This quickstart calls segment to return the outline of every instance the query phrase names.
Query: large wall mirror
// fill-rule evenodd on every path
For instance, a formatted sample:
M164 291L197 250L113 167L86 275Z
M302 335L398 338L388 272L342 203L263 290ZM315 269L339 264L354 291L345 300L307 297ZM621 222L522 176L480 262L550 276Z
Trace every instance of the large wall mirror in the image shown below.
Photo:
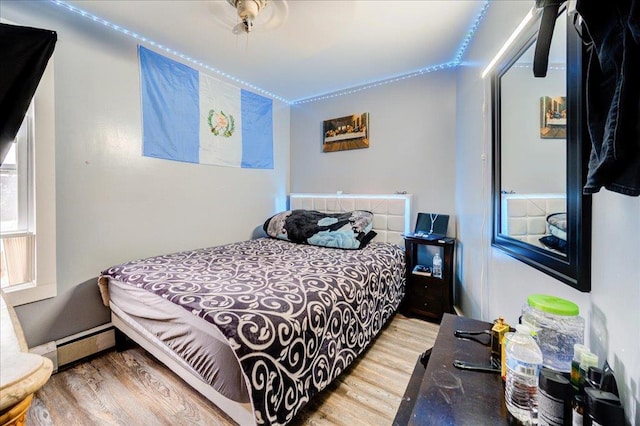
M540 13L532 19L497 65L492 76L493 144L493 188L494 220L492 244L514 257L581 291L590 292L590 274L591 208L590 197L582 194L589 144L585 127L582 53L583 49L572 19L564 9L557 18L552 40L546 78L537 78L532 74L537 32L540 25Z

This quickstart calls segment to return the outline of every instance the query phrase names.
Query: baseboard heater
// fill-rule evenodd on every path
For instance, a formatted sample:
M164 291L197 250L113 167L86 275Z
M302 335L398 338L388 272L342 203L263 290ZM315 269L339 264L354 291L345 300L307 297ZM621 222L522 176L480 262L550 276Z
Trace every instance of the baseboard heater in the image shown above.
M35 353L48 358L53 362L54 368L54 373L60 369L88 357L102 352L115 346L115 330L111 322L58 340L29 349L31 353Z

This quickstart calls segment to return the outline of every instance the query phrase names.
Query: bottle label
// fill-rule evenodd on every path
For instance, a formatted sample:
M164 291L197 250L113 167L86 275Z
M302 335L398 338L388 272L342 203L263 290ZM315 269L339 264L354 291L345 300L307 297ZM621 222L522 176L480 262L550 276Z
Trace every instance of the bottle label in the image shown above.
M575 390L577 390L579 386L580 380L579 362L574 360L573 360L571 364L571 368L570 381Z
M537 378L540 372L541 368L540 364L533 363L529 363L507 356L507 368L519 374L528 376L532 376Z
M572 425L575 426L583 426L583 415L578 411L574 409L573 412L572 421Z
M547 425L554 426L562 426L564 423L564 401L560 399L553 397L545 392L541 389L539 394L538 405L538 424L541 426Z

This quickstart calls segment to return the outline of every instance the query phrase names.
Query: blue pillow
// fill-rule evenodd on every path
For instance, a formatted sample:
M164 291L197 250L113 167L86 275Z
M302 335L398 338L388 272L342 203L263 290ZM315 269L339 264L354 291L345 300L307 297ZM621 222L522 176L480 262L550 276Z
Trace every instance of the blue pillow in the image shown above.
M313 210L289 210L277 214L266 220L263 226L264 231L271 237L298 243L345 249L360 249L366 246L377 234L372 230L373 224L373 215L370 211L358 210L342 213L324 213Z

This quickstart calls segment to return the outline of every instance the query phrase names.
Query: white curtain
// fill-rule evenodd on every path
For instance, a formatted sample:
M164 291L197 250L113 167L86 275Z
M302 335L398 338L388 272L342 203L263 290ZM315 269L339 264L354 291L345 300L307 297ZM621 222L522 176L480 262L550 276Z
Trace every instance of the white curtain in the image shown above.
M34 269L35 235L31 233L21 233L1 237L2 253L1 266L2 270L3 286L8 286L31 282L34 278ZM8 283L3 281L8 279Z

